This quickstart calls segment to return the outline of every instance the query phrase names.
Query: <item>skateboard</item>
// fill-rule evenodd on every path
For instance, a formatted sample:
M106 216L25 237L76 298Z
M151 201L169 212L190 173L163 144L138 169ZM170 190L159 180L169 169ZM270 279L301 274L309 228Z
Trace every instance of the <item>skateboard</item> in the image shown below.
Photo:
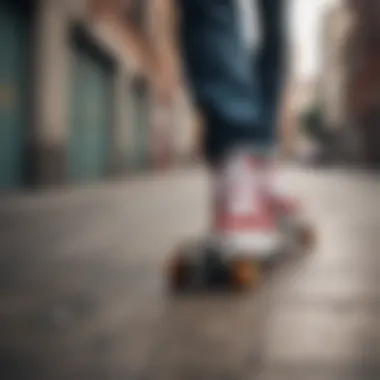
M221 253L221 248L208 243L205 238L205 241L194 242L190 242L178 248L170 259L168 270L169 288L174 291L178 291L207 288L228 288L245 289L259 284L259 279L262 272L259 260L250 259L237 256L228 258Z
M224 245L206 238L184 244L175 250L169 259L168 272L168 282L171 289L177 291L196 288L223 287L230 289L246 290L258 287L266 276L280 260L288 255L293 257L294 253L311 251L316 243L316 236L314 227L305 217L304 211L296 201L283 197L275 196L267 186L268 180L261 181L260 164L248 159L232 162L226 170L220 187L216 186L214 191L213 218L212 225L215 231L222 231ZM276 225L274 240L265 233L259 232L265 230L267 223ZM254 171L255 164L259 169ZM241 247L232 251L233 247ZM256 251L252 251L252 247L256 247Z
M317 243L317 236L315 227L308 219L303 211L299 206L293 206L293 210L288 210L281 208L277 211L277 218L279 226L285 236L291 241L290 246L288 245L287 249L295 250L307 253L313 250Z
M315 229L313 225L305 219L287 214L281 216L279 227L282 239L277 249L264 255L258 252L252 252L248 255L237 252L232 255L224 255L222 247L205 239L186 243L176 249L170 257L168 265L168 284L171 291L178 292L195 289L217 288L243 291L258 288L264 279L276 265L277 261L288 254L305 254L312 251L316 245L317 241Z

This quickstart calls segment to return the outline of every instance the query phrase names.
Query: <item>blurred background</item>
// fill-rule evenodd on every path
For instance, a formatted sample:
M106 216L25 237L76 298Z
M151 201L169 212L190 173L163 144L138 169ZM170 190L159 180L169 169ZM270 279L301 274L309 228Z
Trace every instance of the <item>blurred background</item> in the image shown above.
M176 28L178 20L174 6L170 0L136 1L23 1L2 2L1 114L0 184L2 189L15 190L27 187L99 181L110 176L119 177L138 171L158 169L189 164L199 155L202 129L199 116L192 106L181 70ZM290 38L288 82L280 128L282 132L281 140L287 153L294 156L317 155L319 161L341 160L375 164L378 138L376 134L377 85L377 2L363 1L306 1L292 0L289 12ZM243 30L252 43L258 35L255 20L243 9ZM249 7L249 2L242 0L242 6Z
M199 116L193 108L182 76L176 32L177 17L175 7L170 0L132 1L20 1L2 4L1 116L0 183L2 189L15 190L27 187L99 181L110 176L119 177L138 171L159 169L191 163L199 155L202 129ZM306 1L292 0L289 11L290 39L288 81L280 127L282 144L288 155L320 161L342 160L358 163L375 164L378 138L376 133L377 97L377 4L370 1ZM243 9L243 31L251 44L258 35L255 20ZM249 7L249 1L241 0L242 7Z
M163 267L175 244L189 238L198 238L206 230L208 217L208 179L202 167L202 116L194 107L182 70L177 37L178 16L172 0L0 0L0 379L113 380L124 379L259 379L320 379L363 380L380 378L379 235L380 196L378 175L375 169L380 163L380 1L374 0L289 0L289 37L288 74L279 124L280 150L286 175L318 231L319 243L316 252L288 265L261 290L251 295L176 299L166 296ZM258 43L260 35L250 1L241 0L242 33L248 45Z

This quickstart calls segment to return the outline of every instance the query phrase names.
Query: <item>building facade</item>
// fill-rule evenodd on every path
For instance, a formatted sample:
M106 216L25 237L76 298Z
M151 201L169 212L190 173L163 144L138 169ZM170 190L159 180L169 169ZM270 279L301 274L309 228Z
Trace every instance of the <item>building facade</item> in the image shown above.
M352 27L352 20L351 13L346 3L340 2L335 5L329 7L324 15L321 40L321 56L322 60L319 90L320 102L323 109L324 117L324 122L327 127L334 130L341 128L347 123L346 116L345 97L348 74L347 67L345 60L345 53L347 37Z
M358 139L361 149L361 159L370 164L380 164L380 158L380 67L380 3L375 0L347 0L347 4L349 5L355 21L354 28L349 36L347 44L346 61L348 66L349 76L346 96L347 112L353 128Z
M182 128L186 135L191 111L178 118L178 110L185 105L178 102L178 94L187 93L180 79L179 61L175 43L175 18L172 14L172 5L158 0L3 0L0 6L0 36L6 43L2 45L0 72L0 188L13 189L29 185L50 185L95 181L114 175L122 175L136 169L151 167L165 155L170 157L169 162L176 158L175 131ZM160 132L162 138L155 138Z

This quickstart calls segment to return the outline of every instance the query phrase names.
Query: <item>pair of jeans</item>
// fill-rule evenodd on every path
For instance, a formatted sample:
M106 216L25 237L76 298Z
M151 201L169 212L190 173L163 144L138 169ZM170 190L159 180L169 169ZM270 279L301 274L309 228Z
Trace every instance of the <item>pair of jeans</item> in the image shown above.
M196 104L200 109L205 122L204 147L205 156L210 161L218 160L232 146L240 144L272 148L276 142L276 124L282 85L285 72L286 34L285 20L286 16L285 4L287 0L256 0L262 31L262 44L251 54L244 45L239 25L239 15L236 0L178 0L180 16L180 38L185 72Z

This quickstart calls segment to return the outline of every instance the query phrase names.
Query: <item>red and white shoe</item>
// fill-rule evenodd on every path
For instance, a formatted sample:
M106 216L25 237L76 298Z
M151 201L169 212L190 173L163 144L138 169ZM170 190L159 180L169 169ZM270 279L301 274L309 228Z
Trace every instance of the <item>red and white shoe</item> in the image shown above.
M230 157L222 169L216 175L215 182L216 186L215 191L214 219L213 221L214 233L227 254L259 258L265 258L277 252L280 242L280 233L277 223L277 217L272 206L272 200L266 188L266 164L264 160L249 153L239 153Z
M302 215L303 211L301 205L299 201L292 193L285 178L281 174L278 168L272 164L267 165L266 180L266 187L269 199L276 215L282 217L289 219L298 219Z
M285 178L281 174L275 166L273 166L268 168L268 174L266 178L268 196L270 200L272 211L276 216L277 220L277 224L282 232L287 241L286 245L292 249L296 247L309 250L314 247L316 240L314 228L308 219L299 201L293 196Z

